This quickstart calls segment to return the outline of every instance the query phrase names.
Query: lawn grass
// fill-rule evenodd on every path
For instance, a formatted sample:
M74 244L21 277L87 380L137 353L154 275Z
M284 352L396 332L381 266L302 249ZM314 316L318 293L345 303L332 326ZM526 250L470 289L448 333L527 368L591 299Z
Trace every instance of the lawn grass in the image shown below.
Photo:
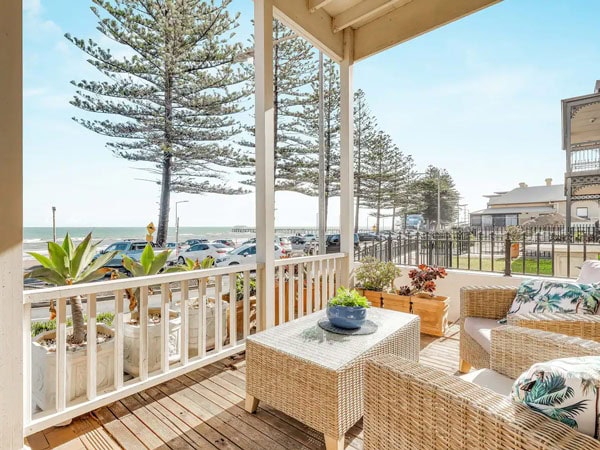
M457 258L453 256L452 264L452 268L457 269L469 270L500 273L504 273L505 266L505 262L504 258L494 258L493 270L492 267L492 258L489 256L483 256L480 262L479 255L470 257L470 268L469 265L469 258L465 256L459 256L457 265ZM511 262L511 273L516 274L537 275L537 260L534 258L526 258L525 264L525 272L523 272L523 265L522 258L519 257ZM540 259L539 275L552 276L552 261L547 259Z

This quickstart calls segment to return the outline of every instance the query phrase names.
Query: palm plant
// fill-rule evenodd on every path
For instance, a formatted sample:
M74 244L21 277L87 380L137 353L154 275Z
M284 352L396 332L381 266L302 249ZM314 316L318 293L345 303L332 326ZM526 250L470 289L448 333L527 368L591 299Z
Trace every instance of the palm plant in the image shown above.
M95 258L97 244L91 244L92 234L88 235L76 248L67 232L61 246L53 242L48 242L48 257L35 252L28 252L43 266L25 274L25 278L31 278L36 279L59 286L72 285L95 281L105 276L111 269L102 267L109 261L115 257L118 252L116 251L105 253ZM82 344L86 338L86 330L81 295L70 297L71 314L73 323L73 332L69 339L71 344ZM54 308L51 302L51 313Z

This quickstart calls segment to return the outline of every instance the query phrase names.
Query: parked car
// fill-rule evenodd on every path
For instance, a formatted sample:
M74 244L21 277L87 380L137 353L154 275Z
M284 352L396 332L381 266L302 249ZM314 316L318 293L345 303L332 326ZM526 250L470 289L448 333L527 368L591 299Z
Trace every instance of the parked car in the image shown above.
M336 253L340 251L340 234L335 234L333 235L328 235L326 238L326 253ZM359 236L357 233L354 233L354 250L358 250L360 245Z
M197 244L204 243L209 243L208 239L189 239L184 242L184 246L190 247Z
M228 266L242 264L252 264L256 262L256 244L246 244L216 259L216 266ZM274 244L274 255L275 259L280 259L286 256L286 252L282 247L277 244Z
M227 254L230 248L221 243L198 243L184 250L180 251L176 261L180 264L184 264L186 259L188 258L194 261L198 260L201 261L210 256L216 260L226 254Z
M307 242L305 238L301 236L291 236L288 238L292 245L303 245Z
M123 256L127 256L138 262L148 242L141 240L124 240L115 242L107 247L99 253L94 259L101 254L103 254L114 251L118 252L116 256L105 264L104 267L119 269L123 268L122 259L123 261ZM150 245L157 251L162 251L166 249L158 247L155 243L151 242Z
M314 234L309 233L307 234L306 234L302 237L304 238L306 242L317 241L318 241L318 236Z
M255 244L256 242L256 238L251 238L242 243L242 246L250 244Z
M358 233L358 237L360 242L375 241L381 240L377 234L370 232L365 232L363 233Z
M235 244L233 240L227 239L219 239L212 242L222 244L229 247L234 248L235 248Z

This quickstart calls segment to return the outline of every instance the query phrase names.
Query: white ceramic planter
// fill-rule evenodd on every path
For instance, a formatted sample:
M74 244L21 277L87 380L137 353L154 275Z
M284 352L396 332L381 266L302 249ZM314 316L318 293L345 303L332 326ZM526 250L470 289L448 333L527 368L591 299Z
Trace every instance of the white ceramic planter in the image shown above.
M198 355L199 335L199 308L197 304L196 305L188 307L188 320L189 324L188 339L188 346L189 352L192 357ZM215 348L215 330L216 310L214 302L208 302L206 306L206 326L207 330L205 347L207 351ZM225 343L227 336L227 312L229 307L227 302L221 302L222 312L223 345Z
M124 328L124 346L123 350L124 358L123 367L125 372L135 377L139 376L139 359L140 329L139 325L134 325L125 323ZM152 323L148 325L148 373L161 369L161 322L156 323ZM170 311L169 330L169 362L172 363L180 360L180 335L181 319L179 313L175 311ZM149 308L148 314L160 314L160 308Z
M40 342L46 339L55 339L56 331L47 331L35 337L32 343L32 398L34 407L38 407L42 410L50 410L55 408L56 403L56 352L50 352ZM67 351L66 355L67 365L66 379L67 387L67 402L77 399L86 395L87 371L87 348L83 347L75 351ZM114 338L100 344L96 348L97 356L96 371L98 392L114 386ZM97 324L97 333L114 336L113 330L102 324Z

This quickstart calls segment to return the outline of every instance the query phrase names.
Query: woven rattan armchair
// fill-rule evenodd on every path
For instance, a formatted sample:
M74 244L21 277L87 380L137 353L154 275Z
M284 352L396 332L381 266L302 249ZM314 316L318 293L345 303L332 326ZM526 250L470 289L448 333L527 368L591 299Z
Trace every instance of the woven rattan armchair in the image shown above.
M469 286L461 288L460 322L460 361L459 370L464 373L468 372L472 366L476 368L490 368L490 355L479 343L465 331L464 323L466 318L471 317L499 320L507 316L509 309L516 295L517 288L496 286L486 287L478 287ZM508 324L529 328L550 331L600 342L600 316L592 315L566 314L553 314L543 313L537 314L512 315L508 317Z
M399 357L387 355L371 359L365 367L364 416L364 450L434 450L511 450L600 450L600 442L511 400L507 397L454 376ZM600 355L600 343L542 331L510 326L503 326L492 331L491 369L513 379L529 368L533 363L562 357Z

